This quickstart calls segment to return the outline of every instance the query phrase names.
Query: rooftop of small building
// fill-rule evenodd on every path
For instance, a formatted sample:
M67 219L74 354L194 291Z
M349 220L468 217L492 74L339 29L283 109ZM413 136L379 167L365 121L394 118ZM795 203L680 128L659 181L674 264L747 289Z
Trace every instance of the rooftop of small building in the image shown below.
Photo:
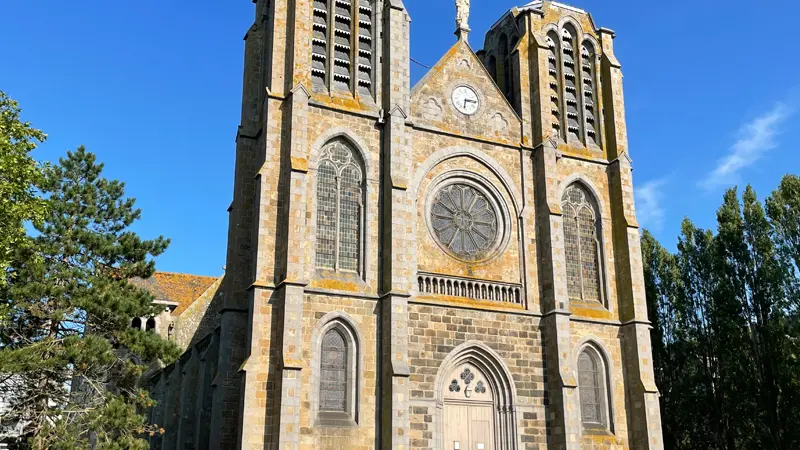
M178 273L162 272L156 272L153 276L147 279L136 279L132 280L133 284L146 290L153 295L154 295L157 301L165 301L174 302L178 304L172 314L177 316L182 313L213 286L219 279L219 277L213 277Z

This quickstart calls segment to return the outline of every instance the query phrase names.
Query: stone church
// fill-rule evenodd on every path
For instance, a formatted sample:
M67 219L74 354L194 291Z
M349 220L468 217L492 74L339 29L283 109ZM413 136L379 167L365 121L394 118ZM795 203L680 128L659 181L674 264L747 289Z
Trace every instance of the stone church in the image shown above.
M658 391L654 383L638 224L635 213L620 64L614 54L614 31L597 26L587 11L546 0L511 8L490 28L479 52L470 45L469 0L458 0L455 44L415 86L410 85L410 13L401 0L255 0L255 21L246 34L242 118L237 134L235 176L225 276L197 283L203 302L181 306L194 316L171 318L169 328L189 349L178 362L152 375L150 382L157 405L150 418L167 432L152 438L153 449L309 450L314 449L437 449L441 450L662 449ZM166 317L181 304L164 294ZM149 326L166 333L154 320Z

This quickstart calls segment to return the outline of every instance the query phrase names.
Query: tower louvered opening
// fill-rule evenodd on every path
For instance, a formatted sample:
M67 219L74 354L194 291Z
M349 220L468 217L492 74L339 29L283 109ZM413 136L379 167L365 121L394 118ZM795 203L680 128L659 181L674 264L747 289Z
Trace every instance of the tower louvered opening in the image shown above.
M373 33L372 6L370 0L358 0L359 4L358 27L359 31L358 44L358 79L357 86L360 93L366 95L372 93L373 79L373 51L374 47L373 40Z
M374 9L372 0L314 0L312 50L312 78L316 87L325 87L340 91L357 92L361 95L372 95L374 83L374 24L373 13Z
M560 40L558 36L555 32L550 32L547 37L548 53L548 75L549 93L551 105L551 119L553 135L558 136L563 138L562 126L561 99L561 69L559 44Z
M328 0L314 0L312 39L312 65L311 70L312 80L314 84L323 86L327 85L328 54L329 18Z
M342 90L350 90L352 79L352 38L353 24L352 5L350 0L334 0L334 30L333 47L334 51L333 62L334 67L333 72L333 87Z
M581 55L582 63L581 67L583 88L587 143L591 143L596 145L600 145L597 120L597 92L595 84L596 70L596 55L594 47L591 42L587 41L582 44L582 53Z
M569 23L562 31L562 52L564 76L564 91L566 110L567 140L582 140L583 132L583 123L578 89L575 48L575 37L578 33Z

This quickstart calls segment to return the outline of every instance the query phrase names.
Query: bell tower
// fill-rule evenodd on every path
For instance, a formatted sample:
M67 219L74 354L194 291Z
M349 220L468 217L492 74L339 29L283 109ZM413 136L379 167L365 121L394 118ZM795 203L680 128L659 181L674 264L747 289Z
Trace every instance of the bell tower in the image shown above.
M619 324L619 357L625 371L624 398L628 398L627 420L615 425L614 433L628 436L631 448L662 449L659 402L653 374L649 326L646 310L639 232L633 197L631 160L627 140L621 66L614 53L614 31L596 26L591 14L578 8L548 0L538 0L510 10L488 31L481 57L494 79L523 121L523 140L531 144L537 215L542 329L548 375L553 441L561 448L580 448L581 441L588 439L586 411L596 406L578 389L583 381L580 363L591 361L586 352L576 359L574 344L602 332L602 326L589 332L583 324L604 318ZM592 224L585 226L581 214L586 210ZM609 421L598 414L596 419L610 429Z

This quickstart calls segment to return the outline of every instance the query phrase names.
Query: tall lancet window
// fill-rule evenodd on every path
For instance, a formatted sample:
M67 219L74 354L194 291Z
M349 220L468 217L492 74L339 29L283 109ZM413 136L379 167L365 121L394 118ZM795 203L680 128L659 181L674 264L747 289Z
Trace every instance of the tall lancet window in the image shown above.
M564 80L564 90L566 109L567 135L568 140L583 140L582 123L582 115L580 110L579 87L577 80L578 71L577 67L576 46L575 40L577 35L577 31L571 24L567 24L562 30L562 45Z
M581 410L581 420L585 427L594 428L607 428L609 423L608 393L606 368L601 357L593 347L586 347L578 356L579 387Z
M331 412L346 413L348 408L348 346L343 334L338 329L333 328L324 335L322 342L320 376L320 402L319 407L321 412Z
M603 302L601 276L602 278L600 245L601 227L598 210L595 200L588 190L578 182L567 188L562 198L562 206L565 240L565 252L566 260L568 296L572 300Z
M597 120L599 106L597 102L596 75L597 71L596 66L596 54L594 46L591 42L585 41L582 46L581 59L581 66L583 90L583 98L585 114L587 144L591 144L600 145L599 128Z
M552 135L563 138L562 128L561 83L560 40L556 32L552 31L547 34L548 56L548 74L549 92L551 108L551 113Z
M335 91L356 93L363 95L372 95L374 86L374 62L375 58L374 29L374 7L372 0L314 0L313 15L312 60L312 81L315 89L329 88Z
M317 221L316 266L321 269L357 273L361 272L364 182L361 162L354 148L344 140L337 140L325 147L321 154L317 177Z

